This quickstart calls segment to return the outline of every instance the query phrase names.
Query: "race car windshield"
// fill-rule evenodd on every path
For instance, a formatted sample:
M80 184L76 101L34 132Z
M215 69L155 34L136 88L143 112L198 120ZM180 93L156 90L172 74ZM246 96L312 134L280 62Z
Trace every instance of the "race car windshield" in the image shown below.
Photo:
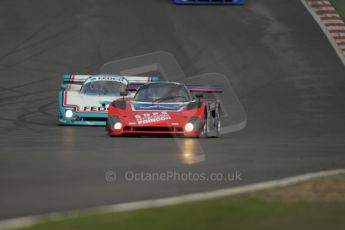
M126 90L126 85L120 82L114 81L93 81L88 83L87 83L82 87L81 92L81 93L89 95L120 95L120 92L122 92Z
M143 86L137 93L135 97L134 101L147 102L154 102L158 103L163 102L161 103L168 102L187 102L191 100L191 99L190 95L188 91L183 85L167 84L153 84L151 85Z

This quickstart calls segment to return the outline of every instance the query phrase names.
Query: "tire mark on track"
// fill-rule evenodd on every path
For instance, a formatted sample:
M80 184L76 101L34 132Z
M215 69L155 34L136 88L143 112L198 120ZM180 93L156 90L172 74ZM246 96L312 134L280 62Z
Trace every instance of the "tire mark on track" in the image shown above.
M47 108L55 103L54 101L50 101L46 103L37 107L30 111L27 106L26 104L22 104L19 114L17 117L12 119L10 118L1 117L0 120L1 121L11 122L7 128L3 128L0 132L0 135L8 134L10 132L15 130L19 128L24 129L22 128L27 129L36 133L38 133L43 132L35 127L38 126L44 126L44 127L57 125L56 124L56 122L50 122L49 118L54 117L54 115L46 111ZM37 120L42 120L42 118L48 118L46 123L33 121L31 120L34 119L29 117L33 115ZM44 100L52 100L49 98L41 98Z
M44 95L40 93L48 92L52 92L54 90L48 89L44 89L46 90L42 90L33 92L22 92L22 93L18 95L14 95L5 97L0 97L0 100L8 100L12 99L14 100L29 96L38 96L49 97L49 95ZM13 101L10 102L0 103L0 106L6 105L10 103L13 103Z
M64 44L68 41L73 40L76 38L72 37L71 38L63 40L63 41L59 43L59 45L50 45L49 47L45 47L40 50L37 52L35 52L28 56L22 59L8 65L4 65L3 63L1 69L4 69L2 70L16 66L28 60L29 60L34 57L44 53L48 51L53 48L57 48L58 46ZM75 27L72 27L67 30L66 28L66 31L75 29ZM53 38L52 40L54 40Z
M43 42L49 41L49 37L45 39L39 41L33 42L35 43L25 45L25 44L30 42L34 37L38 35L46 29L53 26L53 24L55 24L59 23L59 20L63 19L65 20L66 19L64 13L62 13L57 16L57 17L53 18L56 20L50 22L43 25L33 32L26 38L21 41L10 51L9 51L2 56L0 57L0 61L1 61L7 57L22 51L26 49L35 47L37 44L41 44ZM51 35L50 38L52 37Z
M39 101L46 100L48 98L52 98L54 97L55 99L55 96L48 96L50 97L45 96L45 98L33 99L25 100L17 102L14 103L17 104L26 103L34 101ZM6 103L0 104L0 106L5 106L14 104L13 102L10 102Z
M8 94L8 92L14 93L13 92L21 93L25 93L27 91L20 90L16 90L23 87L30 86L36 83L40 83L46 81L48 81L48 79L43 79L45 80L37 80L29 82L19 85L17 85L9 87L0 87L1 90L0 95L7 94ZM0 98L1 101L3 99L1 98ZM27 93L29 93L28 91Z
M1 61L7 57L13 54L23 51L25 49L30 48L30 46L29 45L22 47L21 46L28 42L42 31L47 28L49 24L47 24L40 27L40 28L33 32L33 33L23 40L15 47L10 51L9 51L0 57L0 61Z

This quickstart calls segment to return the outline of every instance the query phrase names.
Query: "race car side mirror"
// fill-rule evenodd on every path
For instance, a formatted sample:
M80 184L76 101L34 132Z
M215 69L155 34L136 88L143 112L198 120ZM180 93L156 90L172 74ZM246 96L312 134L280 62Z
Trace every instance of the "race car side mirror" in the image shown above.
M203 94L195 94L195 97L198 98L199 102L201 99L202 97L203 99Z
M127 96L128 95L128 91L122 91L124 92L120 92L120 96L122 96L123 98L124 101L124 97Z

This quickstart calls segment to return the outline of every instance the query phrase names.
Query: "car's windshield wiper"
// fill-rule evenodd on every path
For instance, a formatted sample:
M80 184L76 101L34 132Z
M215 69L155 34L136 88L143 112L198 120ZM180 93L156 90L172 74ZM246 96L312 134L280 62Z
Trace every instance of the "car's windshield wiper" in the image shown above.
M152 103L158 102L171 99L180 98L187 98L185 96L175 95L177 96L172 96L159 98L152 101Z

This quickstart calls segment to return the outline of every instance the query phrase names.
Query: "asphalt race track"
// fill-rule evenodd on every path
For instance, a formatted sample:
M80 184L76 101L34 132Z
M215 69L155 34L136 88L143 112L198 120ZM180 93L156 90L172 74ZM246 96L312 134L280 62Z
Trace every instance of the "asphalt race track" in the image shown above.
M0 213L0 219L89 207L205 191L291 176L303 173L345 167L345 69L321 30L299 0L248 0L244 7L220 6L178 6L167 0L106 1L76 0L49 1L43 0L24 1L20 0L2 0L0 4ZM57 126L57 96L63 73L98 73L103 64L110 61L148 53L156 51L171 52L176 58L187 76L216 72L226 75L247 113L247 126L243 130L225 135L217 139L197 139L142 137L107 138L103 127L69 127ZM242 178L235 181L131 181L125 178L127 171L162 173L173 171L177 173L240 173Z

